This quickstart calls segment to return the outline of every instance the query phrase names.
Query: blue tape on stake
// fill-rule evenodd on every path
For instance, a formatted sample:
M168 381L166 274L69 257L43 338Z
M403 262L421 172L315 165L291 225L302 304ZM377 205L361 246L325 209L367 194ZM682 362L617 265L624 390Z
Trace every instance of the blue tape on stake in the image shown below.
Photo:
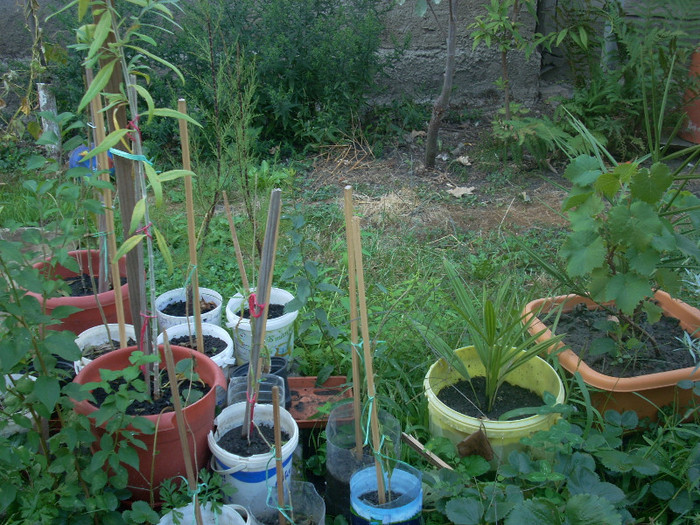
M109 148L109 153L124 158L131 160L138 161L142 161L147 163L153 167L153 162L143 155L137 155L129 153L125 151L113 148Z

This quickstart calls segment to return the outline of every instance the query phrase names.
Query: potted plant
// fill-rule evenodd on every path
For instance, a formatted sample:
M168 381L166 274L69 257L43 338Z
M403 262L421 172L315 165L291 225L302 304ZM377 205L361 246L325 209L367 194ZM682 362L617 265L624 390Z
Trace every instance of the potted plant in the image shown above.
M223 327L210 323L202 323L201 328L204 347L202 351L210 357L222 370L227 379L229 376L229 367L234 363L233 352L233 341L229 333ZM172 345L181 346L189 348L197 349L197 335L194 327L185 323L173 326L167 330L169 340ZM164 338L164 332L158 335L157 343L162 345Z
M468 287L451 263L445 261L448 279L457 299L453 307L465 325L472 345L454 350L434 330L418 325L429 346L441 357L430 368L424 380L424 391L428 401L431 433L435 436L443 436L458 444L471 435L481 430L489 441L497 457L502 458L510 450L519 446L520 439L536 431L549 428L558 418L556 412L537 413L512 420L499 420L503 412L523 407L533 407L564 402L564 388L556 372L544 359L537 357L554 346L558 339L538 341L539 333L530 334L528 330L533 321L524 322L517 303L517 296L509 280L505 280L494 294L489 294L485 287L479 299ZM505 408L503 390L514 388L506 397L532 395L531 400Z
M137 398L146 405L153 404L153 396L147 395L145 382L140 378L145 361L153 361L153 357L144 357L135 346L115 350L99 357L86 365L75 378L74 382L83 386L81 390L93 392L103 381L123 378L128 383L138 381L139 386L127 390L124 384L110 385L110 389L123 395L117 403L98 407L94 397L75 402L74 410L79 414L86 415L91 418L91 429L98 439L92 444L93 453L98 453L102 445L101 437L120 424L120 417ZM156 413L138 419L145 420L135 427L131 421L129 438L141 440L141 446L133 448L139 460L128 454L118 458L128 466L128 487L132 492L133 498L154 501L154 492L163 480L185 474L185 460L181 452L181 447L173 409L157 409ZM220 368L206 355L188 348L173 346L172 350L178 371L189 384L197 383L207 387L203 396L185 407L183 412L187 425L192 459L197 466L206 465L209 459L207 435L213 427L216 405L222 403L226 387L225 379ZM164 369L163 346L159 345L160 369Z
M555 347L559 361L570 373L579 372L587 384L595 389L594 404L598 409L635 410L640 417L655 417L659 407L677 402L678 407L688 404L693 397L692 391L679 388L679 382L699 380L700 374L688 350L676 350L683 346L676 338L686 338L692 347L700 321L700 311L672 297L679 292L684 268L697 265L700 255L694 234L694 226L700 223L700 199L685 189L688 181L696 176L683 172L687 164L700 153L698 146L685 152L689 155L673 171L665 163L658 161L647 167L640 162L618 163L579 123L578 127L594 148L594 155L581 155L571 161L565 173L572 186L563 205L570 222L570 231L560 249L561 265L551 263L529 250L532 256L573 295L542 299L527 304L525 312L531 333L539 333L542 341L553 333L536 318L537 312L560 308L565 317L578 304L584 304L588 310L601 312L602 317L589 323L594 333L584 338L591 342L583 347L562 349L568 343L566 338ZM671 357L685 357L685 364L661 371L657 366ZM670 318L677 318L681 326L673 331L661 330ZM662 342L669 336L670 340L669 356ZM619 364L620 373L606 371ZM591 367L592 359L597 359L596 370Z

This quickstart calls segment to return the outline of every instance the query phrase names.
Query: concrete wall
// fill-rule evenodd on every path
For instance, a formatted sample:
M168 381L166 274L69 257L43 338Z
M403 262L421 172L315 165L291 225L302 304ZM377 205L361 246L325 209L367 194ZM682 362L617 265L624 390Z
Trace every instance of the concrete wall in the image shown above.
M442 86L446 57L447 24L450 0L444 0L433 6L434 14L430 10L421 18L414 13L416 0L406 0L404 5L394 7L387 17L387 36L383 53L391 54L390 36L400 40L406 35L410 35L410 45L403 57L390 74L390 78L381 82L387 91L379 100L385 102L403 93L409 93L418 101L433 101L439 94ZM500 94L494 83L501 76L500 55L495 49L488 49L482 44L472 51L472 42L467 27L474 21L475 17L486 13L485 6L487 0L458 0L457 29L458 36L454 90L451 101L458 104L471 101L475 98ZM527 62L521 52L509 54L509 72L515 99L528 104L537 96L540 65L540 55L536 51ZM535 20L531 17L523 16L524 27L533 33L535 28Z

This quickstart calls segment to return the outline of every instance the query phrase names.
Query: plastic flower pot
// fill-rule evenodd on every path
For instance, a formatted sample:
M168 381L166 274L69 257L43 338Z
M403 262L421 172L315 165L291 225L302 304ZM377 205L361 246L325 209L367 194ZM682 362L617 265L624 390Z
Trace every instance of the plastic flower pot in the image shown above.
M326 480L327 484L326 497L327 510L330 515L344 515L349 522L351 520L350 507L350 484L352 476L359 470L369 465L374 465L374 458L370 447L362 447L362 454L358 457L356 450L355 425L354 410L351 398L335 407L330 413L326 427ZM384 449L382 453L391 457L399 457L401 448L401 427L397 419L381 408L378 413L380 432L384 437L384 443L391 444L389 450ZM365 416L360 422L362 428L366 427L367 421ZM361 440L365 439L364 430L361 435Z
M144 416L156 425L156 434L140 434L134 429L139 439L145 443L146 450L137 448L140 470L127 466L129 474L128 486L134 499L151 501L157 499L159 486L165 479L186 475L185 462L183 456L174 412L167 412L163 414ZM195 370L200 377L210 388L209 392L198 401L184 408L183 412L186 423L191 457L196 471L208 464L210 457L210 452L207 445L207 436L213 427L217 397L223 402L226 385L222 371L214 361L202 353L184 347L172 346L175 363L191 357L195 360ZM80 384L100 381L100 369L117 370L130 366L129 357L138 348L134 346L115 350L99 357L86 365L73 381ZM86 400L74 403L74 410L80 414L89 416L98 409ZM104 428L92 424L92 430L97 438L91 449L94 453L99 449L100 439L104 433ZM159 348L161 355L160 368L165 368L162 344Z
M421 524L422 504L422 472L402 462L398 462L392 469L390 473L385 473L384 483L386 488L395 494L394 498L381 505L372 503L367 498L367 494L377 493L377 474L374 466L364 468L353 475L350 481L352 520L353 525L388 524L417 525Z
M249 368L249 362L232 369L230 376L231 380L228 402L231 404L246 400L245 395L247 388L247 376ZM291 403L291 393L289 388L288 379L289 363L287 359L277 356L270 358L270 369L269 374L277 376L282 380L283 397L285 404L285 408L289 410ZM277 386L275 381L268 381L261 383L261 396L259 396L259 402L271 404L272 400L272 387Z
M72 306L80 309L81 311L74 313L63 319L61 323L44 327L49 330L68 330L74 333L79 334L89 328L103 323L98 306L98 302L104 312L107 322L112 323L117 322L117 314L114 290L109 290L103 293L72 297L53 297L46 300L44 305L48 314L60 306ZM77 260L83 273L88 273L91 267L94 272L99 273L100 267L100 261L99 250L81 250L69 252L69 255ZM41 271L51 271L56 278L66 278L75 277L79 274L59 265L51 269L47 262L39 262L33 266ZM128 284L121 285L122 298L124 306L125 321L131 324L131 313L129 305L129 297ZM126 277L126 257L119 260L119 272L121 277ZM39 294L31 292L26 292L27 295L35 297L43 304L45 299Z
M233 486L234 492L227 502L243 505L258 518L263 519L275 511L266 506L268 490L276 492L277 483L274 445L269 453L244 456L231 453L217 444L219 439L230 430L242 424L245 411L245 403L236 403L224 409L215 420L215 429L208 433L208 443L213 455L211 468L222 476L224 483ZM282 447L282 458L285 481L285 485L291 477L292 463L292 455L297 446L299 437L299 429L291 415L285 409L280 408L281 429L291 437ZM256 424L273 426L273 409L272 405L257 404L252 418Z
M256 525L257 523L252 515L243 507L239 505L223 505L221 509L221 513L217 513L212 509L211 502L200 506L203 525ZM188 505L169 512L161 518L158 525L196 525L194 503ZM176 513L182 516L176 518Z
M318 493L312 483L303 481L293 480L289 482L289 487L284 494L284 506L280 509L296 524L304 524L325 525L326 506L324 500ZM275 509L280 508L276 492L269 492L267 502L268 508Z
M227 325L232 331L234 342L234 350L237 364L241 365L248 362L252 343L252 334L250 320L246 318L240 317L242 307L247 308L247 303L243 305L244 297L240 294L236 294L228 301L226 309ZM294 341L294 323L299 311L294 311L275 318L267 318L264 345L270 356L276 356L290 359L293 353ZM270 298L270 304L285 305L295 298L289 291L271 287ZM254 287L251 292L255 291Z
M693 389L682 389L677 384L682 381L700 381L700 367L691 367L663 372L623 378L605 375L593 370L571 349L561 350L565 343L561 343L551 351L557 352L557 357L562 367L572 374L578 371L587 385L592 387L591 401L593 406L601 413L607 410L622 412L629 410L635 411L640 419L646 417L657 420L659 407L674 405L680 414L685 407L700 402L700 398L693 394ZM656 291L654 298L662 309L665 315L679 319L682 328L694 336L700 325L700 310L673 298L664 291ZM563 311L570 311L583 302L589 309L599 308L594 302L578 295L568 295L534 300L525 306L526 319L540 311L547 312L555 308L563 307ZM537 318L529 327L532 334L545 330L540 339L552 337L552 332Z
M498 421L474 418L454 410L438 399L438 393L443 389L464 379L441 358L431 366L424 380L424 390L428 403L430 432L435 437L445 437L456 444L483 427L487 437L491 444L497 461L507 457L510 451L521 448L520 439L541 430L548 430L558 419L558 414L535 415L508 421ZM556 371L544 360L538 357L534 357L507 376L507 381L513 385L527 389L541 396L547 391L555 397L557 403L563 403L565 396L563 385ZM485 372L477 353L472 345L455 350L455 354L461 359L472 377L483 376Z
M156 298L155 305L160 332L176 325L183 324L189 324L193 331L195 324L194 311L189 316L174 316L163 313L164 309L174 303L186 301L186 288L178 288L164 293ZM201 312L202 323L209 323L221 326L221 313L223 300L221 295L214 290L199 287L200 298L208 302L213 302L217 307L207 312Z
M88 329L80 333L75 341L82 353L86 348L93 346L100 346L111 340L119 342L119 327L118 323L109 323L106 325L102 324ZM74 361L74 369L76 374L87 364L93 360L91 358L83 357L78 361ZM128 324L124 326L127 339L136 340L134 325ZM120 346L117 343L117 348Z
M688 141L696 144L700 144L700 93L694 93L689 90L685 98L688 101L684 107L688 116L688 120L685 126L679 133L680 137ZM689 73L691 77L700 77L700 47L693 53Z
M233 341L229 333L221 326L209 323L202 323L202 336L211 336L220 339L226 343L226 348L210 358L221 368L226 378L228 375L229 368L233 361ZM185 336L191 336L196 346L196 332L194 328L185 323L168 328L168 336L170 341ZM157 339L157 343L162 345L164 338L164 334L160 333Z

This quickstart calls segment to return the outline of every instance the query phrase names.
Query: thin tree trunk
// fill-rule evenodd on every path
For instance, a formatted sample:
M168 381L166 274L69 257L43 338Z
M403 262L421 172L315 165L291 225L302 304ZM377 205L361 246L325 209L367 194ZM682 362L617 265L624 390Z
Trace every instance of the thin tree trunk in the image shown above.
M456 46L456 15L458 0L449 0L449 18L447 42L447 58L442 91L433 108L430 122L428 127L425 160L425 168L434 168L437 151L437 144L438 134L443 116L449 105L449 101L452 89L455 66Z

